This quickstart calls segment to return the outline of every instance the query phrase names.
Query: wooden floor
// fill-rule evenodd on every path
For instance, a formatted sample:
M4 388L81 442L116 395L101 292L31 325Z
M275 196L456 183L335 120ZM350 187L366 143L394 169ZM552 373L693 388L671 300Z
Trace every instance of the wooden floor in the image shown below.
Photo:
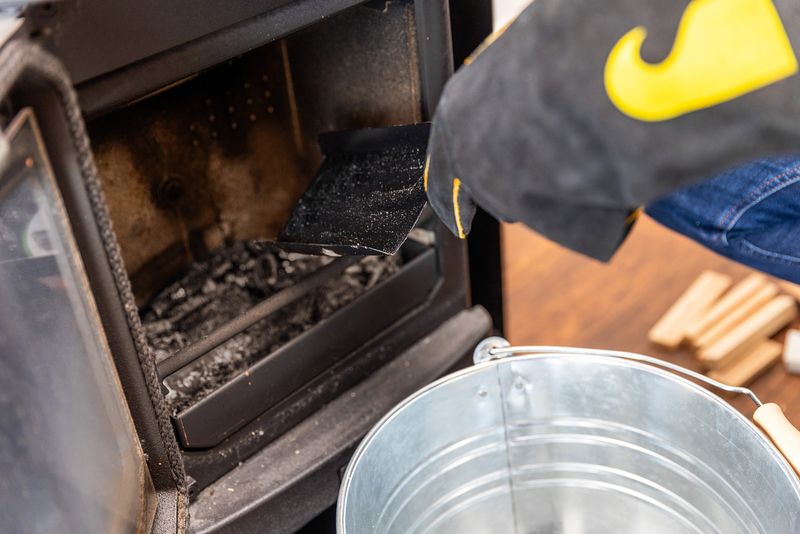
M610 263L603 264L571 252L544 239L520 225L505 225L503 238L506 333L513 344L561 345L626 350L662 357L694 369L700 368L692 357L683 352L668 353L647 342L647 331L686 288L706 268L733 275L736 282L750 272L747 268L723 258L643 217ZM800 425L800 376L787 375L779 363L750 386L763 401L779 403L795 425ZM752 402L744 398L730 397L729 401L749 416L753 411Z

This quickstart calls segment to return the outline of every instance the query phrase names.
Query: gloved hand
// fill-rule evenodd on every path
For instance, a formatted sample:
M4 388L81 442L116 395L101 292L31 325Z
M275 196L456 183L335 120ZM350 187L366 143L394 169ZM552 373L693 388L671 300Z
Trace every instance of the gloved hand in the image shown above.
M561 244L602 260L610 257L627 234L638 207L676 189L763 155L800 152L800 80L795 50L800 44L800 13L789 0L608 0L600 7L592 0L537 0L493 42L488 43L450 79L439 102L429 143L425 178L429 201L452 233L464 237L469 231L477 204L501 220L520 221Z

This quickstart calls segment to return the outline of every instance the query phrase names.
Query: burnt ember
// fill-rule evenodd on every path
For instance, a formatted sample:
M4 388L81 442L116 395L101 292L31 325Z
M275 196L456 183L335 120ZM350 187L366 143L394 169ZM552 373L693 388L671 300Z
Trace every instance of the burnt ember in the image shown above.
M333 260L327 257L302 255L283 251L254 242L240 242L220 251L207 260L192 264L184 276L161 291L141 312L144 329L157 361L163 361L265 299L290 286ZM346 268L342 275L320 286L295 302L268 316L167 379L170 390L167 400L175 414L204 397L263 357L280 347L332 314L399 269L400 257L396 256L369 256Z

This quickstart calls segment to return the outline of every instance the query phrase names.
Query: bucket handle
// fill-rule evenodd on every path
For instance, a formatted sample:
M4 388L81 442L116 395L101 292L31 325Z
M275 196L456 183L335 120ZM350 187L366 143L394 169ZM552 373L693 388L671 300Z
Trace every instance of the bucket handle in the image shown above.
M751 389L743 387L730 386L696 372L657 358L629 352L598 349L589 349L552 346L512 346L505 338L494 336L483 340L474 350L473 359L475 364L517 355L553 354L576 355L596 355L641 362L697 380L714 389L747 396L757 407L753 415L753 420L765 433L793 468L796 474L800 477L800 432L787 418L779 406L774 403L764 404Z

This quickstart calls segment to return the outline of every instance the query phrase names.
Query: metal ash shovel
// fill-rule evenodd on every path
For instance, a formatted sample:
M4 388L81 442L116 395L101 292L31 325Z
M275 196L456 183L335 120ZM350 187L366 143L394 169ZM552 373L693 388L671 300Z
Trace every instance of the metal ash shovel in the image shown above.
M423 180L426 149L430 127L429 123L321 134L319 141L324 160L315 178L294 209L275 243L283 249L303 253L335 256L356 255L390 255L397 251L415 225L426 202Z

